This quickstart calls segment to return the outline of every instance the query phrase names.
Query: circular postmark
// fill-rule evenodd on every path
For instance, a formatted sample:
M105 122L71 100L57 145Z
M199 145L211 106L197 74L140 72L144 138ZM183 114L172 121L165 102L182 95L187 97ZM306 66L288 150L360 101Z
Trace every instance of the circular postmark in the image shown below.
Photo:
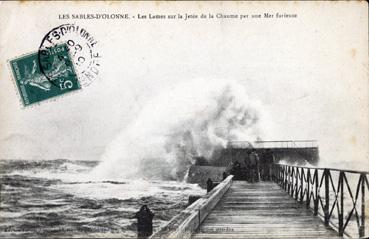
M90 85L93 81L99 77L100 55L98 51L98 41L86 29L74 24L64 24L50 30L43 38L38 51L38 59L41 73L53 84L53 77L58 71L61 64L58 64L58 60L63 62L67 66L73 63L80 85L83 87ZM72 62L69 62L65 56L60 56L56 51L60 45L65 45L66 47ZM50 55L57 55L56 59Z

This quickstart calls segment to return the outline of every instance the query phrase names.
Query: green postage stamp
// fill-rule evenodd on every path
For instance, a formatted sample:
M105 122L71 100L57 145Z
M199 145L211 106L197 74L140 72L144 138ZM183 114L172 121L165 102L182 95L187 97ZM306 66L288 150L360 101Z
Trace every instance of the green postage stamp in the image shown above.
M60 44L42 51L41 53L39 52L33 53L14 59L10 61L10 66L24 106L28 106L32 104L58 96L62 95L69 92L81 89L74 67L69 54L68 49L66 44Z

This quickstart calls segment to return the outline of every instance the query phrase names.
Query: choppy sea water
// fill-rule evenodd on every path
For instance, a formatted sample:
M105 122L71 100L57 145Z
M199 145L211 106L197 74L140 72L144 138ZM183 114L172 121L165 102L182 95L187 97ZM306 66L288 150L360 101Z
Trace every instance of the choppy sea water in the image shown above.
M37 161L31 160L0 160L0 238L19 237L32 237L36 238L45 237L66 237L85 238L100 237L119 238L136 237L136 220L131 217L139 209L141 205L146 204L155 213L154 222L154 230L163 225L179 212L187 206L188 196L192 194L202 194L206 192L197 185L173 181L122 180L110 181L99 181L89 178L87 173L99 163L94 161L44 160Z

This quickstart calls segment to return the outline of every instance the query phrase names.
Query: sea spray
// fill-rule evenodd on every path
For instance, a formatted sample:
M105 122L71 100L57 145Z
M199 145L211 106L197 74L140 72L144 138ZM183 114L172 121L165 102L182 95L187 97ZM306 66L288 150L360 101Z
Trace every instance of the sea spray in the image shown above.
M183 179L189 166L193 163L194 157L201 156L211 160L213 154L224 148L229 140L243 140L252 141L262 137L265 124L263 124L264 114L260 103L249 98L244 86L235 82L220 80L205 81L200 79L187 82L165 89L145 105L136 119L121 132L117 136L106 149L100 164L90 174L95 178L113 179L122 178L178 179Z

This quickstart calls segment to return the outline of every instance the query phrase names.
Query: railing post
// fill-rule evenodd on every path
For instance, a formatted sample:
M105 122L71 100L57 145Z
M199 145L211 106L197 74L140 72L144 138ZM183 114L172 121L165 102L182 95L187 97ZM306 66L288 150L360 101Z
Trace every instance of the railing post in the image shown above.
M285 191L288 191L287 180L288 171L287 170L287 166L284 166L284 177L283 175L284 179L283 177L284 181L284 187Z
M294 195L295 200L299 201L298 200L298 193L299 189L298 191L299 187L298 183L299 179L299 169L300 168L296 167L295 174L295 197Z
M291 197L294 198L294 193L295 179L295 172L296 174L295 169L296 168L292 167L291 182Z
M295 177L296 172L295 167L292 166L292 176L291 174L292 178L292 182L291 187L292 188L291 193L291 197L294 198L295 194L295 183L296 175Z
M280 183L279 184L280 180L280 167L279 169L278 165L274 164L272 164L272 175L275 175L273 176L275 177L272 176L272 180L276 181L279 185Z
M338 187L340 191L340 210L338 215L339 227L339 236L342 237L343 235L343 230L344 222L343 218L344 206L344 185L343 180L344 172L341 171L339 175L339 180Z
M324 173L325 189L325 197L324 214L324 222L327 227L329 224L329 172L331 172L327 169L324 169Z
M318 211L319 201L320 196L318 190L319 192L319 182L318 171L316 168L314 174L315 188L315 192L314 209L314 215L316 216L318 215Z
M366 175L365 174L361 174L360 179L361 177L361 224L359 228L359 235L360 237L364 237L365 235L365 212L366 208L365 203L366 203L365 196L365 179Z
M310 170L308 167L307 172L307 195L306 204L306 208L309 208L310 206L310 180L311 176L310 174Z
M292 168L291 172L292 170L291 177L291 197L294 198L294 182L295 178L294 176L295 172L295 168L294 167L290 167Z
M285 190L284 177L285 172L284 168L286 168L282 165L278 165L281 167L281 172L280 177L281 181L282 185L281 183L283 189Z
M291 187L290 182L291 181L290 178L291 170L290 166L287 166L287 175L286 179L287 189L288 194L290 194Z
M284 166L279 165L281 171L280 174L280 179L283 186L284 189L284 175L285 171Z
M282 182L282 175L283 169L281 165L276 165L277 168L278 166L278 180L282 187L283 180Z
M304 191L303 192L304 180L304 170L302 167L300 173L300 179L301 177L300 182L301 189L300 194L300 203L303 203Z

